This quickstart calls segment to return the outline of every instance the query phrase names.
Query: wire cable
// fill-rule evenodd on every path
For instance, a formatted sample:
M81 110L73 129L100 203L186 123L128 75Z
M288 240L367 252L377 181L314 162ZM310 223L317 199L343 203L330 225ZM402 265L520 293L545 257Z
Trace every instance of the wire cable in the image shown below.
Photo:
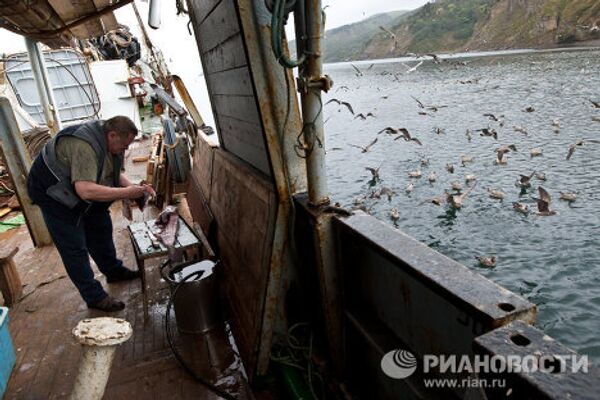
M165 319L165 329L168 343L176 359L186 372L201 384L217 395L227 400L236 400L236 398L228 393L225 392L209 382L194 371L185 361L177 349L174 343L170 326L170 315L174 300L180 287L190 279L196 276L201 276L205 271L194 271L182 278L180 282L178 282L170 296L169 299L166 310ZM220 262L218 260L215 266Z

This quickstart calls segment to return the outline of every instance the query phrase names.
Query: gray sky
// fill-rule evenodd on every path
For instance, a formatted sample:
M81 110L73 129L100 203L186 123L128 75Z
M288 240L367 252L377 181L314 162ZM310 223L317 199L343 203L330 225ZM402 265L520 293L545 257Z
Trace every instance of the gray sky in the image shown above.
M390 11L416 9L429 1L427 0L324 0L321 3L326 7L327 19L326 29L330 29L358 21L379 13ZM160 36L166 36L157 34L167 30L170 38L186 32L184 19L175 17L174 6L175 1L162 1L163 15L163 27L157 32L152 32L151 35L157 42L161 42ZM0 28L0 53L10 53L25 50L23 39L19 36ZM130 6L126 6L116 12L118 20L126 24L131 23L133 14ZM143 13L147 8L147 3L137 0L138 7L142 10L143 18L147 18L147 12Z
M193 99L208 124L214 126L212 114L202 73L201 64L195 40L188 32L186 26L189 19L185 16L176 16L175 4L174 0L161 1L161 26L159 30L147 29L154 44L163 52L171 73L180 75L190 90ZM330 29L351 23L359 21L375 14L389 11L413 9L425 4L428 0L370 0L366 1L350 0L321 0L327 14L326 29ZM25 50L24 38L0 28L0 53L13 53ZM125 6L115 12L118 21L129 26L134 34L141 39L134 13L130 6ZM135 0L143 19L146 23L148 12L148 3ZM291 24L288 24L288 40L292 31Z

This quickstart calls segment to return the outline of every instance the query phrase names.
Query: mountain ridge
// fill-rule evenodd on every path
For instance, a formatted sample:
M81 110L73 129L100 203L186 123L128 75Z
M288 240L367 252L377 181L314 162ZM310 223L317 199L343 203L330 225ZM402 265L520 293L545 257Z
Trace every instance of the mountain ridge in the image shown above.
M325 31L325 62L330 62L399 57L411 53L477 51L523 48L544 48L559 47L600 39L600 1L594 0L438 0L411 11L400 11L378 14L359 22Z

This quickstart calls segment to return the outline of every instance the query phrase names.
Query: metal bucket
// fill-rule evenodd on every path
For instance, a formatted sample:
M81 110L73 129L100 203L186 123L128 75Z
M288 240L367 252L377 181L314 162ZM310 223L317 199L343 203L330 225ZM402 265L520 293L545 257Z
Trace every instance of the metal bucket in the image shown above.
M168 260L161 267L161 275L170 285L172 294L177 326L179 331L185 333L204 333L218 326L222 321L222 315L219 303L218 286L216 268L218 264L210 260L204 260L172 266Z

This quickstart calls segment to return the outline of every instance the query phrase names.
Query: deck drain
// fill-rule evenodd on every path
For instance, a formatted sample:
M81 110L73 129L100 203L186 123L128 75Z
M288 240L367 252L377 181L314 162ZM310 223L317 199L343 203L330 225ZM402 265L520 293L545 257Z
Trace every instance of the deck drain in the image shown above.
M520 334L515 334L511 336L510 337L511 341L517 345L523 347L529 345L531 342L528 338Z
M515 306L509 303L499 303L498 306L501 310L508 312L514 311L516 308Z

